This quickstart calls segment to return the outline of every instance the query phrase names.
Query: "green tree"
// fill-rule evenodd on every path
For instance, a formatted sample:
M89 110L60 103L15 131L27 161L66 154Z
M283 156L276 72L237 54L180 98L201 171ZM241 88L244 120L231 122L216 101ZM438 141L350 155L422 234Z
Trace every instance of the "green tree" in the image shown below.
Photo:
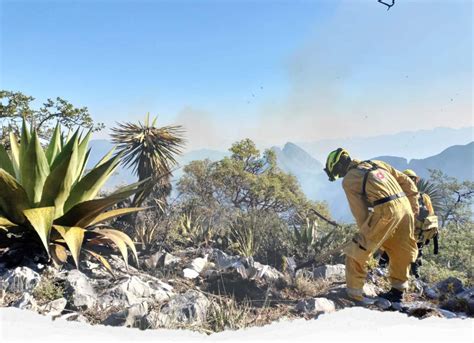
M104 125L100 123L94 124L87 107L76 107L66 100L59 97L55 99L47 99L40 108L33 108L32 102L36 99L20 92L0 90L0 142L8 147L8 135L12 130L19 137L19 128L21 127L23 119L35 129L40 139L48 141L51 139L56 124L59 123L64 127L71 129L75 127L89 128L93 131L97 131L102 129Z
M259 261L279 266L284 255L294 254L296 250L302 249L293 242L293 230L301 230L306 221L301 219L309 216L311 207L329 217L329 212L326 204L313 202L307 199L294 176L286 173L279 168L273 151L267 150L262 155L250 138L234 143L230 149L231 155L215 162L207 160L193 161L184 167L184 174L177 184L179 202L183 210L194 217L200 216L202 225L213 226L216 232L225 232L232 242L232 247L244 251L247 256L251 251ZM307 255L308 249L297 254L298 256ZM324 230L327 224L319 223Z
M436 282L451 276L460 278L465 282L472 285L474 283L473 276L474 265L472 259L472 249L474 242L474 228L473 223L466 220L466 222L463 226L459 226L452 222L448 223L446 227L441 229L439 233L439 254L434 255L432 249L426 249L423 258L423 264L420 270L421 276L429 282Z
M178 183L178 191L189 200L197 200L206 205L213 204L230 208L238 209L244 212L259 210L273 211L280 214L286 213L296 209L296 205L303 203L306 199L295 177L282 171L277 167L275 155L272 150L267 150L262 156L251 140L247 139L232 145L230 149L232 155L217 162L203 161L194 161L184 168L184 175Z
M474 235L472 217L472 200L474 193L474 183L471 181L458 181L456 178L450 177L438 170L430 170L431 176L425 188L434 192L436 202L433 201L436 215L440 218L439 239L439 254L435 255L431 249L426 249L423 258L423 264L420 270L421 276L429 282L435 282L450 276L460 277L464 282L473 283L472 247L474 242Z
M449 222L453 222L457 226L461 226L471 221L472 217L472 202L474 194L474 182L468 180L460 181L443 173L439 170L430 170L430 181L438 190L440 196L437 196L438 202L438 211L436 214L440 217L440 222L442 227L446 226Z

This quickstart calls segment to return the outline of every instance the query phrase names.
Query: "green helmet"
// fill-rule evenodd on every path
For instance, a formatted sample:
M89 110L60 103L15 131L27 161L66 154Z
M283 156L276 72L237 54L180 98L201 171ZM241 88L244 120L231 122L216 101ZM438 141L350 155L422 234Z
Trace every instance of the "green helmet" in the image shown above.
M346 150L342 148L338 148L338 149L333 151L329 153L328 158L327 156L326 166L324 169L329 178L329 181L334 181L341 176L336 172L335 173L335 168L338 163L343 155L349 156L349 154Z
M416 172L410 169L407 169L403 171L404 174L410 177L418 178L416 177L418 177L416 173L414 173Z
M415 182L416 185L418 183L420 178L417 175L414 170L408 169L407 169L402 172Z

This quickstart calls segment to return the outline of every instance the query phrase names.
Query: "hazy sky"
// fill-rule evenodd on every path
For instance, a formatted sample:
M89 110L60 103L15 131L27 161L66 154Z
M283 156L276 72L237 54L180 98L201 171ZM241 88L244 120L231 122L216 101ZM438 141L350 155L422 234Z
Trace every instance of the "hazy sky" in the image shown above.
M375 0L317 1L255 1L88 1L1 1L1 48L0 83L2 89L23 91L41 101L49 97L61 96L80 106L88 106L94 118L111 127L116 121L139 120L148 112L159 115L161 124L181 123L187 128L190 148L208 147L225 149L229 142L249 136L262 144L278 144L288 141L311 141L328 138L375 135L442 126L458 128L472 125L472 2L467 0L419 1L399 0L389 12Z

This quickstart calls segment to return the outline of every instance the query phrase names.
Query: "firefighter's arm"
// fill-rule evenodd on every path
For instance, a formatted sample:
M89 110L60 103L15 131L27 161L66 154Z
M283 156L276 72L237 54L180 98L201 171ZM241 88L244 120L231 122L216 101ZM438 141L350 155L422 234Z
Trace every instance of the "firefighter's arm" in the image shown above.
M361 228L363 223L365 222L369 214L368 210L367 205L362 195L355 190L351 188L348 184L343 182L343 188L345 192L351 211L354 217L359 228Z
M383 168L387 170L396 180L399 184L403 191L407 196L410 202L413 212L416 216L419 212L418 194L418 190L415 184L408 176L394 168L387 163L381 162Z

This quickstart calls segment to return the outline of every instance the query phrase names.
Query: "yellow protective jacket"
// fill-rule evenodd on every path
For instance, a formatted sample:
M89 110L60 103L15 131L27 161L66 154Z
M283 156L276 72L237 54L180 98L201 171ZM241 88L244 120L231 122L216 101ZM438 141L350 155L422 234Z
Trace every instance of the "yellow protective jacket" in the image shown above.
M407 196L414 214L417 215L419 211L418 196L418 189L412 180L406 175L384 162L376 160L372 161L380 169L370 172L367 178L366 189L367 199L362 194L364 174L373 167L368 163L357 160L353 160L350 165L347 173L344 177L342 185L347 197L351 211L356 221L359 229L369 216L369 209L370 203L398 193L404 192Z

